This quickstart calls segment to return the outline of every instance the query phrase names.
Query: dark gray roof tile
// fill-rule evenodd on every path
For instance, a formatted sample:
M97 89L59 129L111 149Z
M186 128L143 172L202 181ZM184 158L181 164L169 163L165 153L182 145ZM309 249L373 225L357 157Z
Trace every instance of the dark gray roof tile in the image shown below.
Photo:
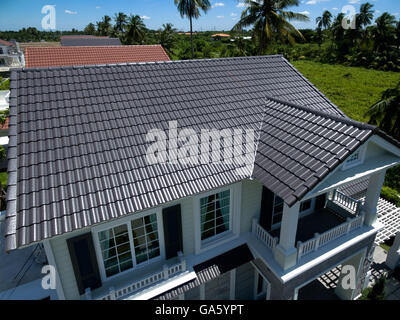
M281 56L263 56L174 62L19 70L11 73L10 125L9 162L9 175L7 218L7 249L9 250L64 233L136 212L174 200L240 181L244 178L255 178L281 197L290 207L354 150L355 146L365 141L375 129L350 120ZM253 169L242 169L243 175L237 175L237 160L233 164L171 165L149 165L144 157L149 144L145 140L146 133L153 128L167 129L169 120L177 120L179 128L208 129L252 128L256 130L257 154L247 153L246 158L255 165Z

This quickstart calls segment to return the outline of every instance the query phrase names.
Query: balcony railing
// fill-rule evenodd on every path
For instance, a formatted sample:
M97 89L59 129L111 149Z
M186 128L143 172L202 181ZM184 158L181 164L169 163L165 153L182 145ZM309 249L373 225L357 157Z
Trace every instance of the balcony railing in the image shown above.
M337 190L334 190L331 200L345 209L356 215L358 215L360 212L362 204L362 200L356 200Z
M273 249L275 248L278 242L278 238L276 237L271 236L265 229L258 224L257 219L253 218L252 228L252 232L258 240L259 240L265 244L268 248Z
M186 270L186 260L182 256L182 252L178 253L180 261L179 263L170 266L166 265L163 266L163 269L146 277L132 283L126 286L116 289L113 287L109 287L109 293L105 295L94 298L97 300L113 300L122 299L130 295L137 293L141 290L157 283L167 280L172 277ZM86 293L86 298L91 301L92 295L89 288Z
M313 238L305 242L298 241L297 246L297 262L303 256L314 251L332 241L362 226L364 221L364 216L365 215L361 214L353 218L347 218L346 222L336 227L321 234L316 233Z

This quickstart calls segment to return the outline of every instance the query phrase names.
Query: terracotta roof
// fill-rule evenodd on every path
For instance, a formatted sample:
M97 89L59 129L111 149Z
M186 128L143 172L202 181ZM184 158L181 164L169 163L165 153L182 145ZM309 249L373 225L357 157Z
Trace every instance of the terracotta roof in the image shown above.
M229 34L225 34L221 33L219 34L213 34L212 37L230 37L230 35Z
M61 66L86 65L105 64L126 63L141 62L166 61L170 60L168 56L161 45L133 45L129 46L111 46L77 47L27 47L25 53L26 68Z
M14 46L14 43L4 40L0 39L0 45L13 46Z
M3 126L0 122L0 130L7 130L9 127L9 117L8 119L7 117L5 122Z

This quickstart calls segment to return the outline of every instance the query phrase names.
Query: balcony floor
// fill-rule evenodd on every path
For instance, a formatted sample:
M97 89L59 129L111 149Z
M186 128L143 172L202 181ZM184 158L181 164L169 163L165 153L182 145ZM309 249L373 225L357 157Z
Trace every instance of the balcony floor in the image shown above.
M299 219L296 237L296 242L300 241L304 242L314 237L314 234L317 233L321 234L345 222L345 219L334 213L329 208L325 208L316 211L304 217ZM280 232L280 228L270 231L271 235L279 238Z

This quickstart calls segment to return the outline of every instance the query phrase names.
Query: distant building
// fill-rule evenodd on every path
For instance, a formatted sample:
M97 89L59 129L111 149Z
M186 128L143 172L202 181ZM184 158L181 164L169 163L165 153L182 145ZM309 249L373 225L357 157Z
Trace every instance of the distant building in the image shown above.
M32 68L43 67L88 65L105 64L128 63L142 62L169 61L170 59L161 45L131 45L127 46L101 46L87 47L83 46L63 47L27 47L25 52L26 58L26 68Z
M214 34L211 36L213 39L214 40L220 40L224 38L227 39L231 37L229 34L219 33L218 34Z
M8 41L0 39L0 72L9 71L10 68L14 68L23 67L25 62L24 61L24 54L20 51L18 43L14 41Z
M61 46L116 46L120 46L121 42L119 38L110 38L107 36L100 36L80 35L69 35L65 36L61 36Z

